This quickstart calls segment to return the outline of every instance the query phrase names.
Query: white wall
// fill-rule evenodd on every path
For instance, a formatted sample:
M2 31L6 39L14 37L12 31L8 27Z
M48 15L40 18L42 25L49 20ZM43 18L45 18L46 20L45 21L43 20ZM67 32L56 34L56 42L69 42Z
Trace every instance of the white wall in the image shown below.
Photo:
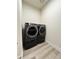
M23 12L23 18L22 21L21 19L22 25L26 22L39 23L40 23L40 11L37 9L29 5L24 2L23 3L22 10L23 10L22 14Z
M60 43L61 39L60 41L60 34L61 36L60 32L61 34L60 29L60 23L61 25L60 21L61 23L60 16L60 0L52 0L49 2L50 3L46 5L43 10L41 16L41 22L46 24L47 25L47 29L46 40L48 41L53 45L59 48L60 48L60 44L62 43Z
M21 33L22 30L21 25L22 13L22 2L21 1L23 0L17 0L17 58L20 59L18 58L23 57L23 53L22 42L22 31Z

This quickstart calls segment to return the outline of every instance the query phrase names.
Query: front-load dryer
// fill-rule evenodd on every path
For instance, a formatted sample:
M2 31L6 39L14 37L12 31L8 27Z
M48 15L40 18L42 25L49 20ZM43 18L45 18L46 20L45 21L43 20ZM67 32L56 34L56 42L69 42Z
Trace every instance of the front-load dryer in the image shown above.
M43 24L39 24L38 27L38 38L37 42L40 43L44 42L45 41L46 31L46 26Z

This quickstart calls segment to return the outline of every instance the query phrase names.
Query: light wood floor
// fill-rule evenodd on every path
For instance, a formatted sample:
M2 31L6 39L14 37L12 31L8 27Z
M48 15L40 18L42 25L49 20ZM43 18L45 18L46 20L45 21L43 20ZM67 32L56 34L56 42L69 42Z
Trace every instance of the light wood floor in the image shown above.
M45 42L43 43L38 45L28 50L24 50L23 55L23 59L61 59L60 56L60 52L55 49L47 43Z

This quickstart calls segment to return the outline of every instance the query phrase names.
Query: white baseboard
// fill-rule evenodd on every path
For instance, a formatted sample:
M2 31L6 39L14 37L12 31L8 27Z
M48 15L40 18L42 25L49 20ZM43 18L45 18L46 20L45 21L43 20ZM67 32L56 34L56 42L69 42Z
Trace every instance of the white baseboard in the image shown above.
M58 47L50 42L51 41L46 40L47 43L49 44L58 51L61 52L61 48Z

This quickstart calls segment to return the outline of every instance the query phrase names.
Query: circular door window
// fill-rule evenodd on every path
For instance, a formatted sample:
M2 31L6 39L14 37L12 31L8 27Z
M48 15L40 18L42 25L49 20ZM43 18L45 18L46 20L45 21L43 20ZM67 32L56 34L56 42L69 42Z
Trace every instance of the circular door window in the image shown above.
M46 34L45 33L45 26L40 26L39 31L40 35Z
M26 31L27 36L31 38L32 38L36 37L38 33L38 29L36 25L29 25Z

